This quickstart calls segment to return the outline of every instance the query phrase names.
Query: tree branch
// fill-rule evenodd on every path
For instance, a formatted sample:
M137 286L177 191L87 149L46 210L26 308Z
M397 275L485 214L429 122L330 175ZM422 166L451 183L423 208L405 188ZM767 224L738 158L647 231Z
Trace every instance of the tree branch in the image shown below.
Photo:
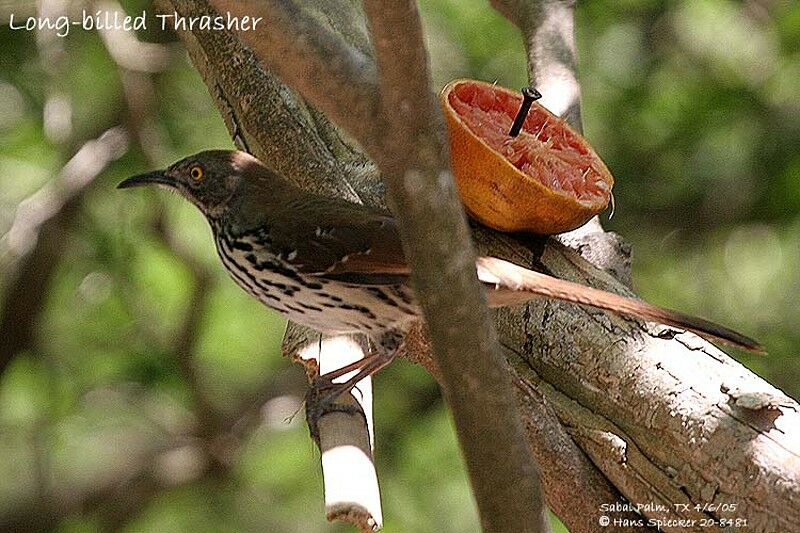
M366 379L359 382L352 392L339 398L337 402L361 408L359 413L336 412L327 413L319 419L317 426L325 492L326 516L328 520L343 520L352 523L362 531L367 532L376 531L382 527L383 521L377 475L372 458L374 446L374 434L372 404L372 379ZM304 361L315 360L319 363L318 374L324 374L339 369L364 357L365 349L356 339L345 336L322 338L316 343L305 343L296 356ZM355 373L351 372L334 381L344 382ZM363 427L366 421L367 432Z
M431 95L428 63L416 4L407 0L386 1L366 0L364 4L375 49L380 79L382 113L387 129L381 148L371 152L384 172L390 202L399 224L406 256L412 267L412 277L424 314L445 397L452 411L484 531L488 532L523 531L538 532L546 529L543 499L539 490L538 475L523 440L509 376L504 370L501 354L485 301L485 295L475 276L475 255L462 206L450 172L441 131L442 116Z
M555 114L563 117L574 127L580 131L582 127L580 113L580 88L577 78L577 57L574 39L574 18L575 0L490 0L491 5L519 28L523 34L527 52L530 82L539 89L543 96L539 102Z
M280 2L275 1L257 2L249 1L212 0L211 4L221 12L227 11L237 16L263 17L259 31L238 32L239 37L250 47L260 60L282 80L299 92L336 123L347 130L366 147L375 138L376 130L374 120L378 115L378 106L375 65L370 56L357 47L349 44L330 28L324 25L310 13L309 9L292 1Z

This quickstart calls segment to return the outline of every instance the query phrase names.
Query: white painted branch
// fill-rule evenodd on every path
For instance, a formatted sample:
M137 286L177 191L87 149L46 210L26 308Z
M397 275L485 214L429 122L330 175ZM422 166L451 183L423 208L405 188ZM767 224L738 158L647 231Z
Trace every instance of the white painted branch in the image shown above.
M350 394L342 395L337 402L359 408L365 414L334 411L325 414L318 420L319 442L324 483L326 516L329 520L342 519L353 523L363 531L376 531L382 526L382 514L378 481L373 459L374 441L374 428L372 422L372 381L370 376L359 382ZM358 360L364 355L360 344L350 337L340 336L310 342L298 351L298 358L307 361L312 359L319 363L319 374L326 374ZM353 376L354 372L335 378L334 382L343 382ZM366 420L367 432L363 431Z

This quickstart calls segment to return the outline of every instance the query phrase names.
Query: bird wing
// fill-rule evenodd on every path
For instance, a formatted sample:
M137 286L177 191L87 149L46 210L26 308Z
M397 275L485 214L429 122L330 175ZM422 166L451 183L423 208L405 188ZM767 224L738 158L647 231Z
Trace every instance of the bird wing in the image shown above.
M329 198L305 196L301 202L290 202L282 208L292 211L292 217L278 217L284 220L295 220L294 226L276 225L270 232L275 248L281 251L282 258L302 273L358 284L371 285L399 284L407 281L410 271L403 252L396 221L388 213L343 201L334 201Z

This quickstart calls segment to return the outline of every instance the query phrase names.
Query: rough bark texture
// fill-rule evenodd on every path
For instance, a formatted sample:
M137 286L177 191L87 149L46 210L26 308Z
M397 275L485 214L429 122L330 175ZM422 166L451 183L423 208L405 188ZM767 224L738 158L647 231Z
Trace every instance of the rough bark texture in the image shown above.
M705 341L673 329L627 320L602 312L546 301L497 312L496 323L517 389L518 407L526 421L530 448L540 465L547 501L572 531L609 530L598 525L600 516L635 519L631 513L600 511L601 504L612 505L623 495L648 517L695 520L691 528L723 529L711 519L744 519L749 530L769 532L800 529L800 417L797 404ZM247 141L251 150L286 176L314 190L375 203L382 195L372 166L354 154L341 158L327 126L318 127L314 117L319 117L272 77L235 35L219 32L198 37L215 41L193 56L233 134ZM627 295L632 292L609 272L626 281L625 248L594 225L560 240L579 247L580 253L553 239L517 239L476 227L474 234L480 250L575 281ZM546 82L547 63L559 62L550 79L563 79L564 72L574 73L574 61L559 61L557 51L571 49L571 2L498 2L493 3L524 31L537 85ZM324 111L347 128L349 123L370 121L373 104L362 102L357 108ZM350 94L369 99L360 89L377 84L374 67L365 66L356 71ZM425 344L419 336L412 336L408 355L438 374L430 359L414 349ZM346 25L350 30L363 27L349 2L338 7L356 19ZM578 118L577 95L563 110L574 120ZM365 60L370 56L350 38L343 40ZM266 64L282 75L279 55L269 57ZM281 34L296 29L266 25L263 32ZM337 52L323 46L312 53L324 59ZM687 525L663 524L664 531L687 531ZM307 9L338 8L336 2L323 2ZM371 142L351 127L350 131L365 147ZM295 87L313 101L314 94ZM205 2L191 2L195 9Z

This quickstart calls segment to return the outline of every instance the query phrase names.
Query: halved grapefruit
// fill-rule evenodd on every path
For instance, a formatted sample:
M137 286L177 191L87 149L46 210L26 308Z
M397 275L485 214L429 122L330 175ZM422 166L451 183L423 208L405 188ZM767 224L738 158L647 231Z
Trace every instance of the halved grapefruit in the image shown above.
M450 82L442 91L440 99L447 120L450 142L451 163L460 194L468 212L480 222L493 228L506 232L523 231L541 234L555 234L577 228L607 207L611 197L613 176L585 139L562 120L537 103L533 104L518 136L510 137L509 132L523 99L521 94L489 83L467 79Z

